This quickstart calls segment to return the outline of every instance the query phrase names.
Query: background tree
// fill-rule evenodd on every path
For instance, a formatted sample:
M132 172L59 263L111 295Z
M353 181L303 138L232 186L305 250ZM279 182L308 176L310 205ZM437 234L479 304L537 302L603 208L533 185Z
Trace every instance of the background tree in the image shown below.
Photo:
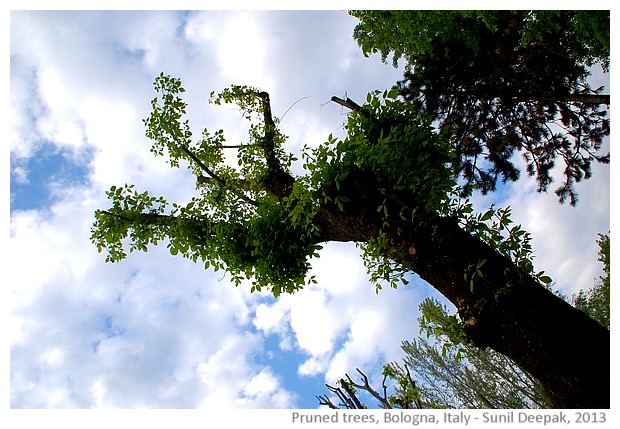
M450 316L445 307L441 306L438 301L428 298L419 305L423 316L420 319L422 329L427 332L426 338L422 337L403 342L402 348L406 355L403 360L404 367L394 363L387 364L402 376L403 368L407 368L417 380L421 395L430 404L439 404L448 408L495 408L510 409L533 408L552 408L552 403L546 395L540 382L524 371L509 358L490 349L482 350L473 346L466 341L455 342L454 330L460 326L454 323L455 316Z
M610 329L610 239L609 235L603 234L599 234L600 239L597 242L600 248L599 253L599 259L603 264L604 275L600 277L600 281L591 289L587 291L581 291L573 297L574 305L604 326Z
M352 11L352 15L362 20L354 30L354 37L365 54L380 52L384 62L392 52L394 65L402 57L407 63L404 80L398 83L399 94L437 121L437 126L453 133L452 146L457 155L452 162L454 173L465 178L464 192L479 188L484 193L495 190L498 177L504 182L517 180L520 172L511 159L519 151L525 160L527 173L537 179L538 191L546 191L553 180L551 172L559 158L564 164L564 183L555 190L561 203L568 199L573 206L577 201L574 183L590 177L592 161L609 163L609 155L600 151L603 138L610 133L605 105L609 106L609 96L600 94L603 88L592 89L588 83L589 67L597 63L609 70L609 11Z
M170 252L228 272L238 284L245 277L253 280L252 290L270 288L275 295L293 292L314 279L307 277L310 261L324 241L351 241L361 243L372 280L394 283L409 271L415 272L456 305L466 338L479 348L489 347L511 358L540 381L556 407L599 408L609 407L609 331L554 295L541 285L550 279L535 271L525 256L530 251L527 236L509 226L509 212L492 209L480 215L472 214L471 205L454 199L455 184L448 164L452 155L444 135L434 132L429 119L410 105L395 99L395 92L368 94L367 103L348 116L347 137L341 141L330 136L326 144L304 153L306 175L293 177L288 169L294 157L281 148L285 139L273 118L268 94L253 88L234 86L211 98L214 103L235 102L247 118L253 120L248 143L236 147L226 146L222 130L212 134L204 130L200 139L193 140L188 121L183 118L187 106L179 95L184 92L180 80L161 74L154 83L160 95L152 101L153 112L145 122L155 155L166 154L173 168L184 162L197 178L197 196L184 206L135 190L132 185L110 188L111 209L96 211L91 239L100 251L108 251L107 261L118 261L126 257L125 248L143 251L167 237ZM237 150L238 167L225 163L224 150Z

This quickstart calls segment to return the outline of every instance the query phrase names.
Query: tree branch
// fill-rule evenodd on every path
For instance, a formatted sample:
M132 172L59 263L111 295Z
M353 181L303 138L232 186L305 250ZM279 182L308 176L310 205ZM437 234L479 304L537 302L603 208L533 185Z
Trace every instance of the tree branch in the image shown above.
M351 386L356 386L356 385L351 379L348 375L346 375L348 380L348 382L341 378L341 384L343 388L347 393L355 405L354 409L363 409L365 408L361 402L357 397L357 396Z
M155 213L141 213L132 218L124 216L104 210L100 210L102 214L120 219L130 223L138 223L144 225L155 225L157 224L162 225L175 221L177 218L173 216Z
M362 380L364 384L358 384L352 381L352 379L347 375L346 375L348 379L349 383L355 387L365 390L369 393L379 401L383 408L387 409L391 409L392 407L388 400L386 396L382 396L375 390L370 386L368 378L358 367L356 370L361 376Z
M404 369L405 368L408 381L414 390L415 388L416 390L416 384L411 375L407 365L404 365ZM414 403L418 409L422 409L423 408L422 403L420 399L416 399L418 400L414 400Z
M571 94L563 97L562 101L569 102L577 102L581 103L588 104L610 105L610 94L593 94L577 93L575 94Z
M326 395L322 396L316 396L319 402L319 405L325 405L332 409L337 409L339 408L335 405L333 403ZM332 386L327 385L328 388Z
M229 188L227 182L214 173L211 169L207 166L185 145L181 145L180 147L182 151L188 155L201 169L207 173L211 177L206 177L202 175L196 177L199 183L208 183L212 180L216 182L219 185L224 188ZM248 197L241 192L238 192L237 195L244 201L249 204L254 206L258 206L258 202Z
M369 113L361 106L349 98L344 100L336 96L331 97L331 101L336 103L353 111L360 113L363 117L369 118Z
M337 395L340 402L340 405L345 407L348 409L360 409L364 407L361 404L357 399L354 392L345 389L346 391L346 395L341 388L337 388L326 383L328 390ZM327 405L331 408L337 408L326 395L322 399L326 400L322 405ZM341 379L340 381L343 389L347 382ZM321 399L321 397L318 398Z
M239 180L230 181L230 180L226 182L226 185L234 187L235 189L248 191L251 190L251 183L244 179L237 179ZM219 183L216 179L202 175L197 176L197 183L206 185L215 183L219 185Z
M276 126L272 116L269 94L263 91L257 95L262 99L263 105L263 115L265 130L264 140L262 145L265 153L265 158L267 162L267 167L269 172L274 172L282 169L278 159L275 154L275 146Z
M226 182L218 176L207 166L185 145L181 145L180 147L183 152L187 155L204 171L211 177L221 186L226 187Z
M276 125L272 115L269 94L263 91L256 95L261 98L263 106L263 116L265 132L262 144L263 149L267 166L267 172L263 180L263 184L266 190L272 193L280 199L289 195L292 189L292 185L296 179L283 169L277 156L275 151L276 143L276 137L278 133Z

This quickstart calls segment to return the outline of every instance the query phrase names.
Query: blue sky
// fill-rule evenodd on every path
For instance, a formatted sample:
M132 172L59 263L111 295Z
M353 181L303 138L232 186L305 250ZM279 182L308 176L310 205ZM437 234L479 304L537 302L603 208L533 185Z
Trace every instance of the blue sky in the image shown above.
M342 136L343 111L328 101L333 94L363 101L367 91L390 88L403 74L376 56L364 58L351 36L357 20L340 11L241 12L44 12L11 12L10 75L10 267L15 276L10 283L11 408L317 408L316 395L327 393L322 386L360 367L377 383L383 363L401 358L400 342L417 335L417 304L434 291L419 280L397 290L385 289L377 295L369 282L354 244L327 244L313 267L319 284L276 300L265 294L250 294L249 282L236 288L225 277L168 253L163 245L110 266L88 241L93 210L107 207L105 190L127 182L173 201L186 201L194 194L194 179L186 170L170 169L163 159L151 156L141 120L149 115L153 78L162 71L183 79L192 129L224 129L230 145L244 140L246 127L235 110L207 105L208 94L234 83L257 86L270 93L274 114L279 117L300 98L282 121L283 132L290 137L284 148L299 153L304 144L320 145L330 133ZM577 208L558 205L554 194L537 195L534 182L526 178L501 190L501 203L513 206L514 219L532 233L537 267L548 272L567 295L592 286L601 271L595 242L598 233L610 230L609 166L595 166L593 179L578 186L581 198ZM481 210L497 200L497 194L474 201Z

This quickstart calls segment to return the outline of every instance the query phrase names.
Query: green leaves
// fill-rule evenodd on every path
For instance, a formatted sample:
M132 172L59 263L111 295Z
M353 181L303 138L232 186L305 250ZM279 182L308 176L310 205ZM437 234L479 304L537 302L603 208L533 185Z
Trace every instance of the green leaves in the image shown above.
M197 195L185 204L173 203L170 208L164 197L152 197L146 192L138 192L133 185L114 186L106 193L112 204L110 209L96 211L91 238L100 252L107 251L106 261L115 262L127 257L125 249L147 251L149 245L167 238L167 246L172 256L180 255L195 262L202 261L206 269L226 270L237 286L245 279L253 280L252 292L268 288L277 296L284 292L291 293L308 283L316 282L313 277L307 278L310 257L317 257L321 246L316 244L317 227L312 221L319 207L307 179L296 180L290 193L280 199L265 189L266 175L274 171L284 172L294 160L293 156L284 152L281 147L286 138L276 127L277 119L272 118L268 94L251 87L234 85L217 94L212 93L210 100L213 104L236 103L243 117L251 121L248 143L227 147L222 129L212 133L205 129L198 141L193 141L188 119L184 119L188 107L180 95L185 92L180 80L161 73L155 80L154 88L158 95L151 101L152 113L144 121L147 137L152 140L151 152L157 156L166 156L170 165L177 168L184 161L196 179ZM225 161L224 150L231 150L231 158L236 157L237 165ZM336 203L343 208L348 199L342 196Z
M441 138L436 134L427 118L420 114L410 105L396 99L397 91L391 90L382 92L375 91L368 94L363 109L368 115L354 113L349 116L346 127L348 134L344 140L337 140L330 135L326 144L315 149L305 156L311 163L305 163L311 173L310 182L325 205L333 204L340 211L367 209L375 211L385 227L401 221L414 226L429 213L435 213L445 204L454 185L450 171L446 166L452 156ZM388 255L401 251L392 245L385 235L381 233L374 239L361 245L364 252L364 262L377 292L385 283L395 288L399 282L406 283L404 275L409 270L393 261Z
M164 228L169 219L164 213L168 202L162 197L152 197L146 192L139 193L134 186L125 184L121 187L112 186L106 193L113 203L111 208L107 211L97 210L95 214L95 222L91 230L91 242L96 245L99 252L107 250L106 262L117 262L127 257L123 244L124 239L130 238L129 252L137 250L147 251L149 243L155 244L165 236Z
M391 259L387 255L400 251L398 247L392 245L385 232L381 231L376 238L365 243L357 244L363 250L362 259L369 275L369 280L375 287L375 291L378 295L384 284L388 284L392 288L397 289L399 282L406 286L409 282L405 275L409 273L409 269Z
M469 282L469 285L471 293L474 293L474 283L476 279L482 279L485 277L482 268L488 260L482 259L477 262L477 265L470 264L464 275L465 280Z
M431 336L435 337L443 343L442 354L445 357L449 348L454 347L458 347L457 354L457 361L461 355L461 347L460 346L467 343L466 335L460 320L457 315L449 315L445 307L440 304L435 298L426 298L420 303L419 307L421 315L419 319L420 327L420 333L425 333L427 338Z
M169 158L169 163L174 167L179 167L179 161L183 156L182 147L190 144L192 134L189 128L189 121L180 121L186 113L186 103L177 95L184 92L180 79L170 77L161 73L155 80L154 85L155 91L161 94L151 101L152 111L150 117L142 121L147 126L146 136L153 141L151 152L157 156L163 156L167 151Z
M551 278L542 271L535 272L533 261L533 249L531 245L531 235L519 225L512 225L511 208L498 209L493 206L483 213L474 213L472 203L467 200L458 204L453 202L450 208L446 209L449 214L458 218L465 229L473 235L479 238L494 248L501 254L509 258L522 273L531 276L544 286L549 287L552 282ZM473 290L473 281L475 277L484 277L477 274L480 267L475 268L473 275L469 269L465 274L465 278L470 282L470 286Z

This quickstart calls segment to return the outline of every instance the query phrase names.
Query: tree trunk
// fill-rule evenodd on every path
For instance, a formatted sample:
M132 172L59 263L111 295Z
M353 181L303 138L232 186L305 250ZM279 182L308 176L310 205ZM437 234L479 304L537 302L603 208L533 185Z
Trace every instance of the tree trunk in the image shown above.
M553 294L529 276L519 272L514 264L491 247L462 229L455 218L428 217L424 225L394 224L386 231L396 250L385 256L402 263L433 286L457 307L467 335L472 343L481 348L490 347L515 361L523 369L538 379L556 408L610 408L610 333L606 328ZM375 215L354 213L348 215L337 210L327 210L322 218L323 241L366 241L376 236L382 225ZM468 273L482 260L486 261L481 269L483 277L474 277L473 288Z

